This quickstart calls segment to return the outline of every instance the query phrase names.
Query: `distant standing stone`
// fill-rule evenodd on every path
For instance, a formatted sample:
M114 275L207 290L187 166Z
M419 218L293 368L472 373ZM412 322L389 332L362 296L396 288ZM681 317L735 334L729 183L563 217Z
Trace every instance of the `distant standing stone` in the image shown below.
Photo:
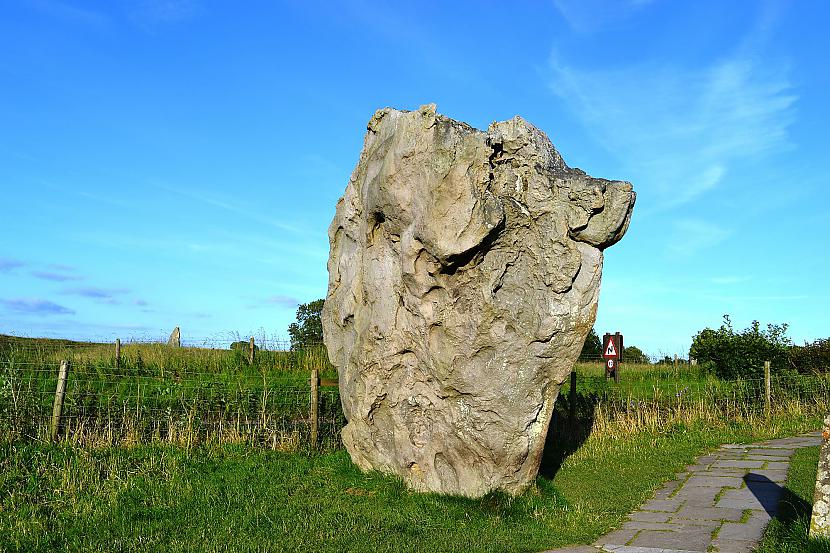
M180 328L177 326L172 332L169 337L167 344L174 347L181 347L181 337Z
M810 530L810 537L830 537L830 413L824 418L823 440L818 465Z

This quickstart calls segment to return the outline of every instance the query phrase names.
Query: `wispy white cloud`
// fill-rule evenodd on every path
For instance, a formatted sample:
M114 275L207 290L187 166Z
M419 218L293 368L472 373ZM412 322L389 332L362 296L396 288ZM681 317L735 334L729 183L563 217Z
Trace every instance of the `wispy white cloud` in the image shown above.
M794 301L811 299L815 300L820 298L814 296L810 296L805 294L779 295L771 294L773 295L709 295L701 296L707 299L712 299L722 301L749 301L753 302L772 301Z
M728 285L744 283L750 281L752 277L746 276L738 276L731 275L727 276L723 276L713 277L708 280L712 283L719 285Z
M116 197L103 195L103 194L74 189L63 187L54 187L65 193L73 194L83 199L123 209L132 207L132 203L126 200L119 199Z
M685 204L720 186L728 177L730 167L737 161L790 147L788 129L794 119L796 97L789 79L788 63L758 55L753 46L744 44L731 56L704 67L684 67L651 61L610 69L592 69L573 66L556 53L551 58L552 78L551 87L578 116L595 139L623 163L640 189L653 199L649 208L660 210Z
M139 0L133 2L128 11L130 16L135 23L147 31L152 31L156 26L181 22L190 20L198 14L201 8L200 4L194 0Z
M618 0L614 2L609 2L605 0L554 0L554 5L562 16L573 29L579 32L586 33L594 32L606 27L610 23L618 24L623 20L636 14L639 10L652 3L654 0Z
M38 279L59 282L83 280L81 275L50 271L31 271L30 275Z
M730 236L731 232L717 224L697 219L679 219L673 223L673 229L667 247L668 253L675 257L688 257L696 254L701 251L717 245Z
M23 266L26 264L21 261L15 259L7 258L0 258L0 273L5 273L10 272L15 269Z
M47 300L35 299L15 298L17 299L0 300L0 304L9 311L21 314L27 314L39 316L60 315L68 315L75 314L74 310Z
M93 286L87 286L85 287L77 287L67 288L61 291L62 294L78 296L95 300L99 303L114 305L120 305L121 301L119 297L130 292L130 290L125 288L105 288Z
M29 5L33 8L41 13L51 17L72 23L76 23L96 27L102 27L107 26L110 22L109 16L102 12L90 9L85 5L81 7L68 2L63 2L55 0L29 0Z
M204 191L195 192L182 187L176 187L160 184L153 185L166 192L178 195L187 199L229 212L248 220L273 227L299 236L314 235L311 231L292 224L285 223L272 216L263 215L257 212L255 205L240 203L236 201L212 195Z
M24 322L16 321L10 324L9 320L0 320L0 333L11 334L21 336L85 340L89 340L97 342L105 342L113 340L117 337L121 338L122 342L158 340L157 328L145 325L131 324L124 324L90 323L74 318L60 317L62 318L43 318L33 319Z
M297 307L301 302L297 299L293 297L284 295L273 295L246 306L250 309L260 308L275 305L279 307L293 309Z

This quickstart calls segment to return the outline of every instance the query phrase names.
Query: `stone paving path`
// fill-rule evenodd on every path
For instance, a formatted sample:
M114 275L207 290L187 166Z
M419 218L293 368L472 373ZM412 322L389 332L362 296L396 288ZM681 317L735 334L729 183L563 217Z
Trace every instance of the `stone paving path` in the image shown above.
M544 553L703 553L707 552L734 553L750 552L758 543L769 520L775 516L792 454L797 448L821 445L821 432L812 432L801 436L766 441L754 444L724 445L712 453L700 457L675 479L656 492L653 498L632 513L622 527L602 537L591 546L576 546L548 551Z

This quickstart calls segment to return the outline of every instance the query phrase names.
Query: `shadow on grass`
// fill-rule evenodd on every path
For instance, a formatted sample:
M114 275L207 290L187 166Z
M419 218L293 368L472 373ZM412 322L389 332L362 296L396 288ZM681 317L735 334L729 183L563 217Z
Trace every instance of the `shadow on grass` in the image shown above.
M551 479L556 475L566 458L576 451L589 438L594 422L596 406L599 401L598 393L577 393L574 410L571 418L571 403L569 394L561 394L557 400L548 431L539 472L540 476Z
M761 553L773 551L777 553L789 552L808 553L830 553L830 540L809 538L808 532L812 510L812 505L787 487L782 487L761 475L750 473L744 477L747 487L755 496L770 516L774 517L767 529L764 541L759 549Z

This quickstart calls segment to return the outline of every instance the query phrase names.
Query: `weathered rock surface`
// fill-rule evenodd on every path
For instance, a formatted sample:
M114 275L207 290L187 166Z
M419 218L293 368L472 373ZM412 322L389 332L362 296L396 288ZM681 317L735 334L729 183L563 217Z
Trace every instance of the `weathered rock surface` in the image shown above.
M177 325L171 333L168 339L167 345L174 347L181 347L181 334L180 329Z
M830 538L830 413L824 419L822 438L823 438L818 465L809 533L812 538Z
M343 442L358 467L400 475L410 488L479 497L496 488L517 494L531 484L537 474L553 405L562 382L567 378L595 319L604 249L621 239L628 226L635 198L630 183L592 178L579 169L569 168L544 134L519 117L492 124L485 133L436 113L434 104L414 112L381 109L370 119L362 153L330 225L329 289L323 312L324 337L330 358L339 371L342 406L348 422L343 431Z

